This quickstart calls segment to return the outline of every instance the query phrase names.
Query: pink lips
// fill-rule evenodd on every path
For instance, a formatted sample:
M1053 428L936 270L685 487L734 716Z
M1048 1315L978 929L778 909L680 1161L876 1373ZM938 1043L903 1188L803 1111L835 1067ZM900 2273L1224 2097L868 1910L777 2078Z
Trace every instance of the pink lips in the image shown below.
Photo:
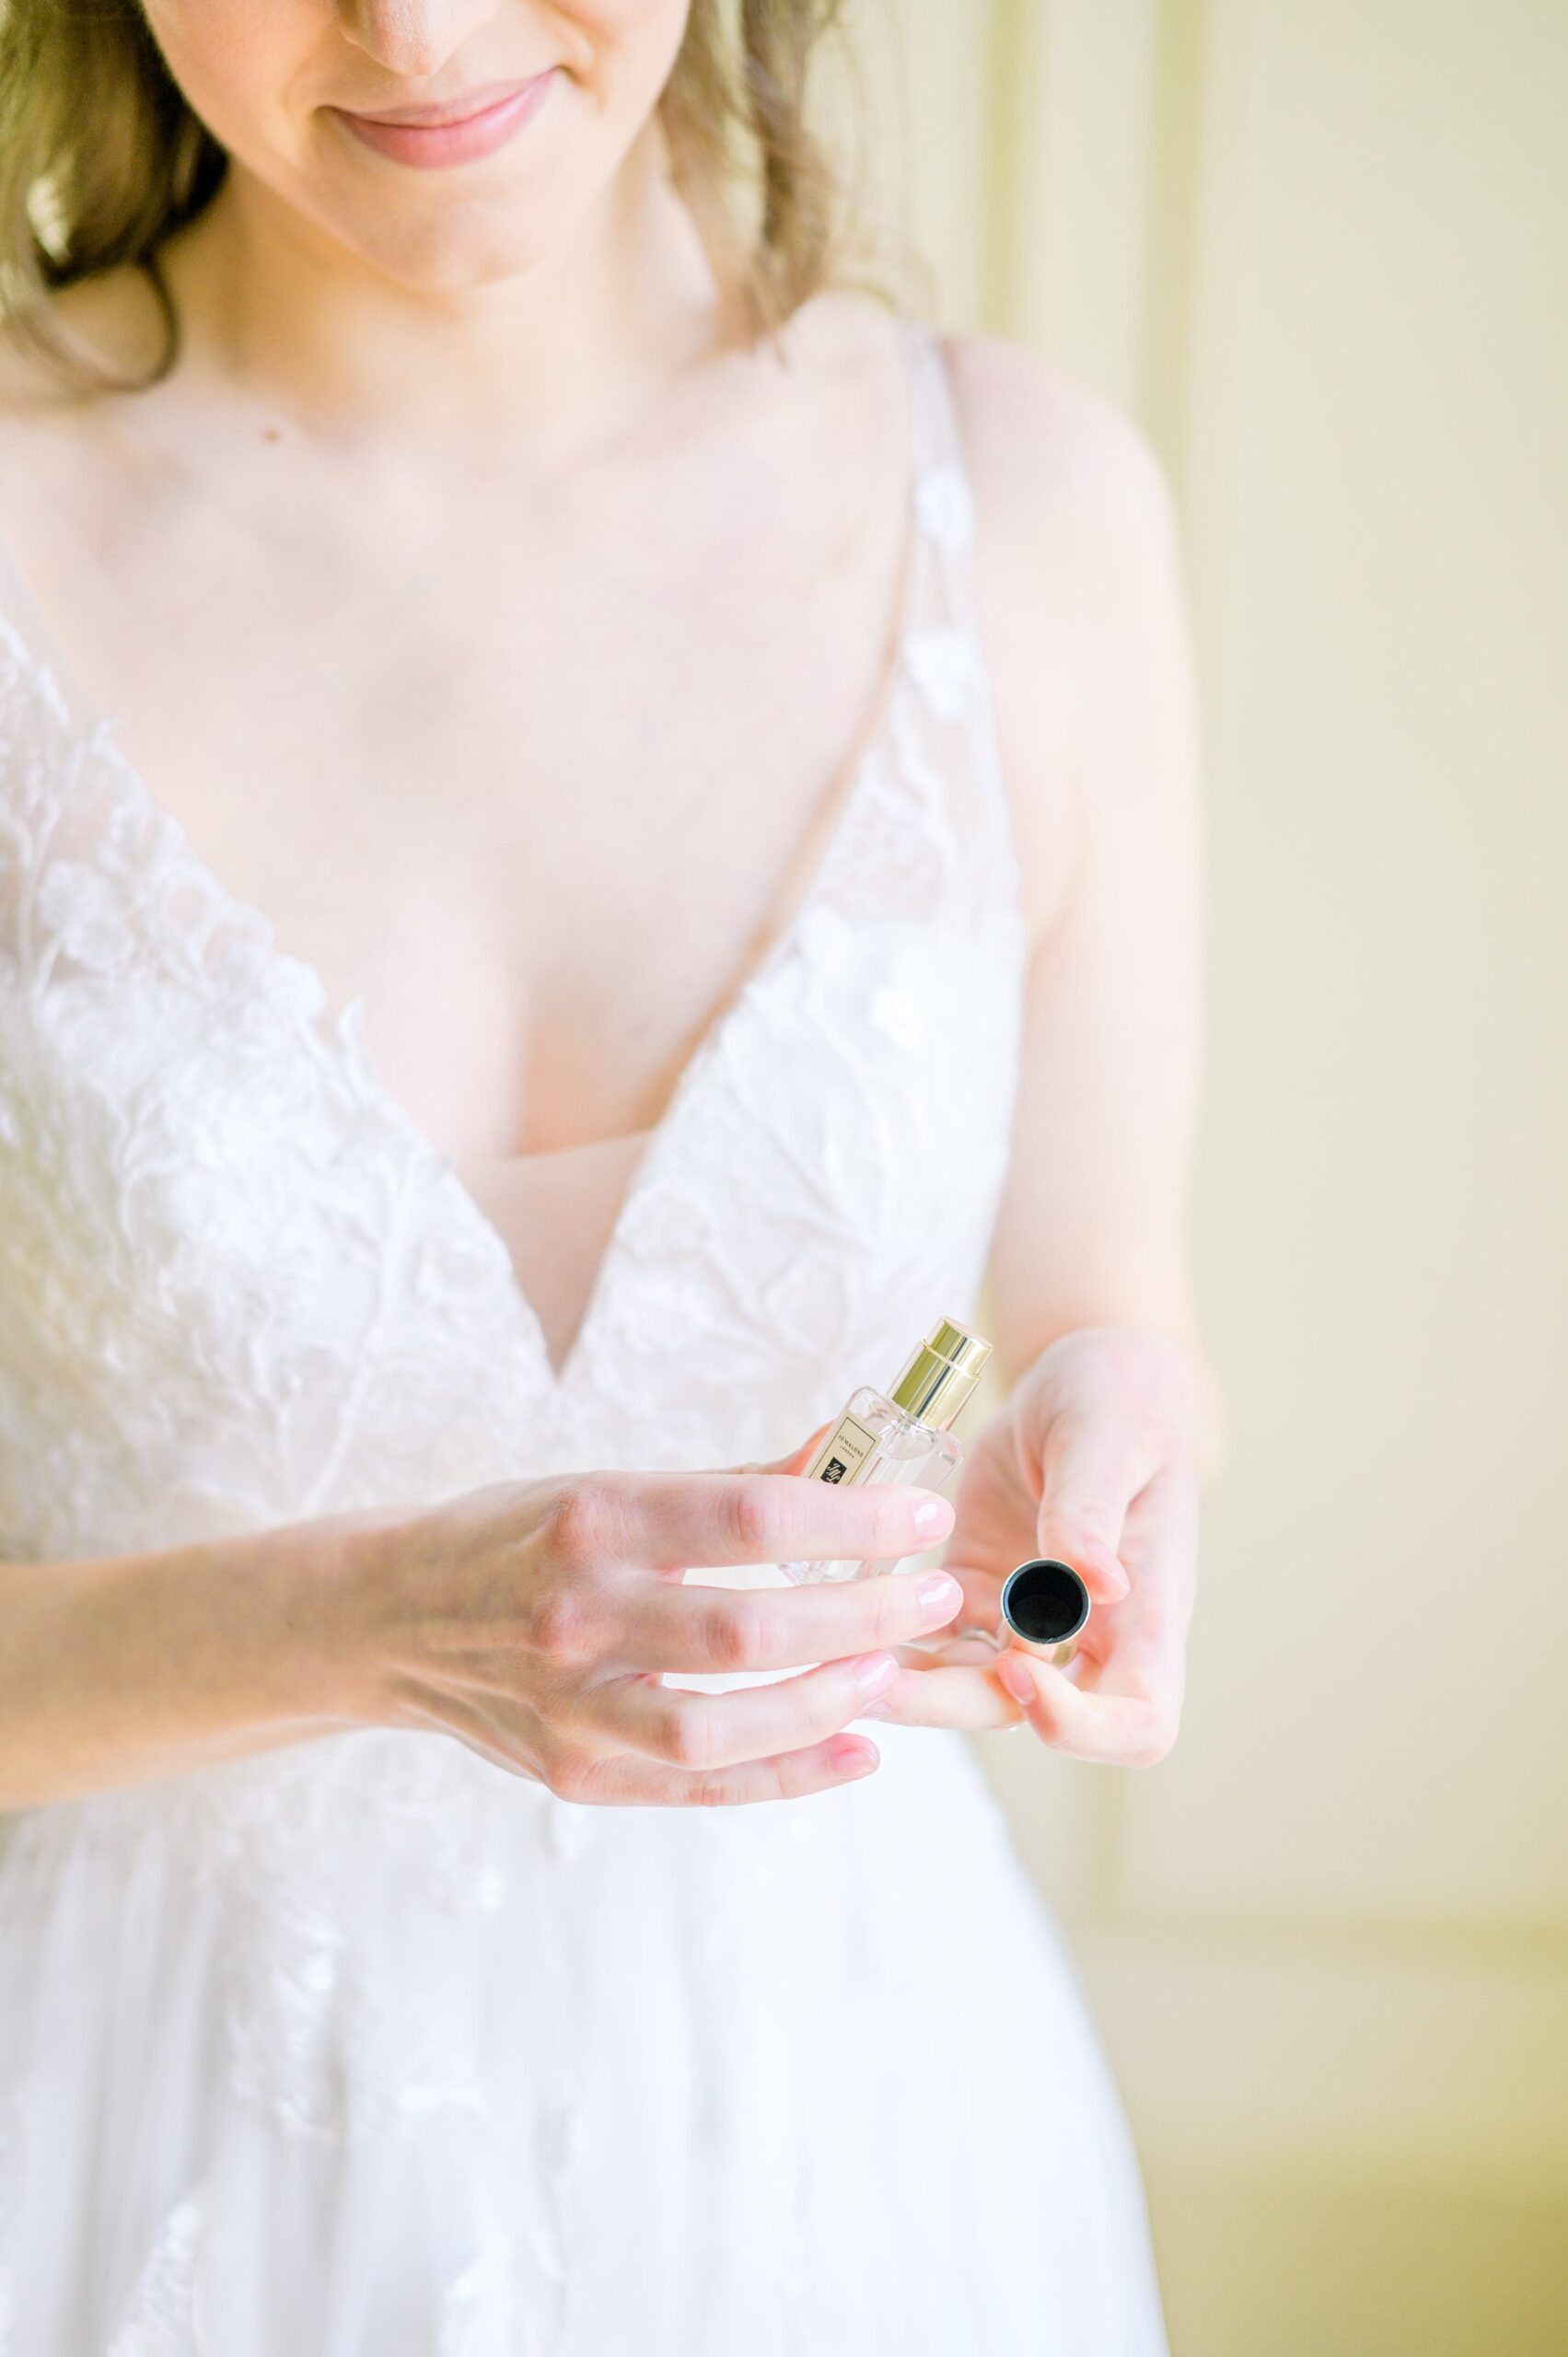
M553 80L553 68L525 82L490 86L446 102L398 109L377 114L356 113L338 107L327 110L361 141L396 162L425 168L442 168L484 157L506 144L536 112Z

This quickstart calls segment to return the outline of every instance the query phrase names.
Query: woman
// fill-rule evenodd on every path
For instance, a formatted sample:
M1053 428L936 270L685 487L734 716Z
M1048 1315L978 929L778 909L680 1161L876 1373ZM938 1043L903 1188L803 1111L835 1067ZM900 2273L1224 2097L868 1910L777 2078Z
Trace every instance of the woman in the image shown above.
M14 2352L347 2357L1148 2353L1163 2346L1136 2180L1116 2101L1065 1962L959 1731L1013 1724L1079 1759L1146 1763L1175 1731L1202 1482L1217 1428L1180 1235L1195 1041L1196 823L1189 685L1166 499L1143 446L1096 401L1002 343L937 337L832 281L826 196L798 113L816 0L748 6L739 54L703 0L115 0L84 13L28 0L6 15L11 319L0 482L6 557L0 842L0 2343ZM943 1314L969 1315L988 1264L1005 1402L971 1443L958 1499L801 1481L807 1438ZM996 1623L999 1578L1041 1550L1080 1565L1096 1608L1072 1671L955 1633ZM903 1556L940 1543L956 1573L788 1586L779 1560ZM767 196L752 236L722 161L739 117Z

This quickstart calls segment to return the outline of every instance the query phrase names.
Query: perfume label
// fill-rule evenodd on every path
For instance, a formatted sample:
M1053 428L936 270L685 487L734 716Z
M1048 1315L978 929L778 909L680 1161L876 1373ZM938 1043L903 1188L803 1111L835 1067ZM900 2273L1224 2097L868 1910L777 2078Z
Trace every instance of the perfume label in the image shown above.
M822 1446L807 1472L807 1477L836 1483L854 1482L866 1469L878 1444L878 1435L852 1414L845 1413Z

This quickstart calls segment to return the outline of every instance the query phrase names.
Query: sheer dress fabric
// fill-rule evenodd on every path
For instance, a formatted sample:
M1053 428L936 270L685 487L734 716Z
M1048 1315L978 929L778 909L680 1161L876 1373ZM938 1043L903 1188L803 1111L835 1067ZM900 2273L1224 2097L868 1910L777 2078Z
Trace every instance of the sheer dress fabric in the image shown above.
M1068 1957L963 1737L878 1724L876 1775L805 1801L704 1811L571 1804L436 1735L366 1730L0 1819L0 2357L1163 2357L1142 2196L1123 2118ZM331 1018L319 978L206 867L117 747L113 721L82 712L17 585L0 621L0 1559L48 1562L151 1549L577 1467L711 1467L782 1454L867 1380L885 1383L931 1318L973 1315L1005 1167L1017 1074L1025 937L973 591L974 517L944 345L904 319L912 409L909 565L883 702L815 879L786 931L703 1042L639 1162L574 1347L558 1373L500 1235L379 1080L351 1005Z

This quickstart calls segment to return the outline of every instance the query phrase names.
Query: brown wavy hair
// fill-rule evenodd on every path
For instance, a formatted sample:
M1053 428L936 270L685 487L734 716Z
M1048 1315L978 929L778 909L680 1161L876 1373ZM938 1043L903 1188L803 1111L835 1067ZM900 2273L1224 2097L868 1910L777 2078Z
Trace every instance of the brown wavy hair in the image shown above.
M141 389L167 375L179 355L179 319L157 258L164 241L209 204L227 172L228 155L190 107L168 70L138 0L0 0L0 323L8 338L41 355L77 389ZM848 194L807 117L808 80L819 44L841 27L844 0L693 0L682 45L659 102L677 183L711 244L737 273L755 335L771 333L819 288L850 275ZM144 271L162 311L162 346L149 368L135 377L120 376L83 354L64 331L50 297L60 289L128 263Z

